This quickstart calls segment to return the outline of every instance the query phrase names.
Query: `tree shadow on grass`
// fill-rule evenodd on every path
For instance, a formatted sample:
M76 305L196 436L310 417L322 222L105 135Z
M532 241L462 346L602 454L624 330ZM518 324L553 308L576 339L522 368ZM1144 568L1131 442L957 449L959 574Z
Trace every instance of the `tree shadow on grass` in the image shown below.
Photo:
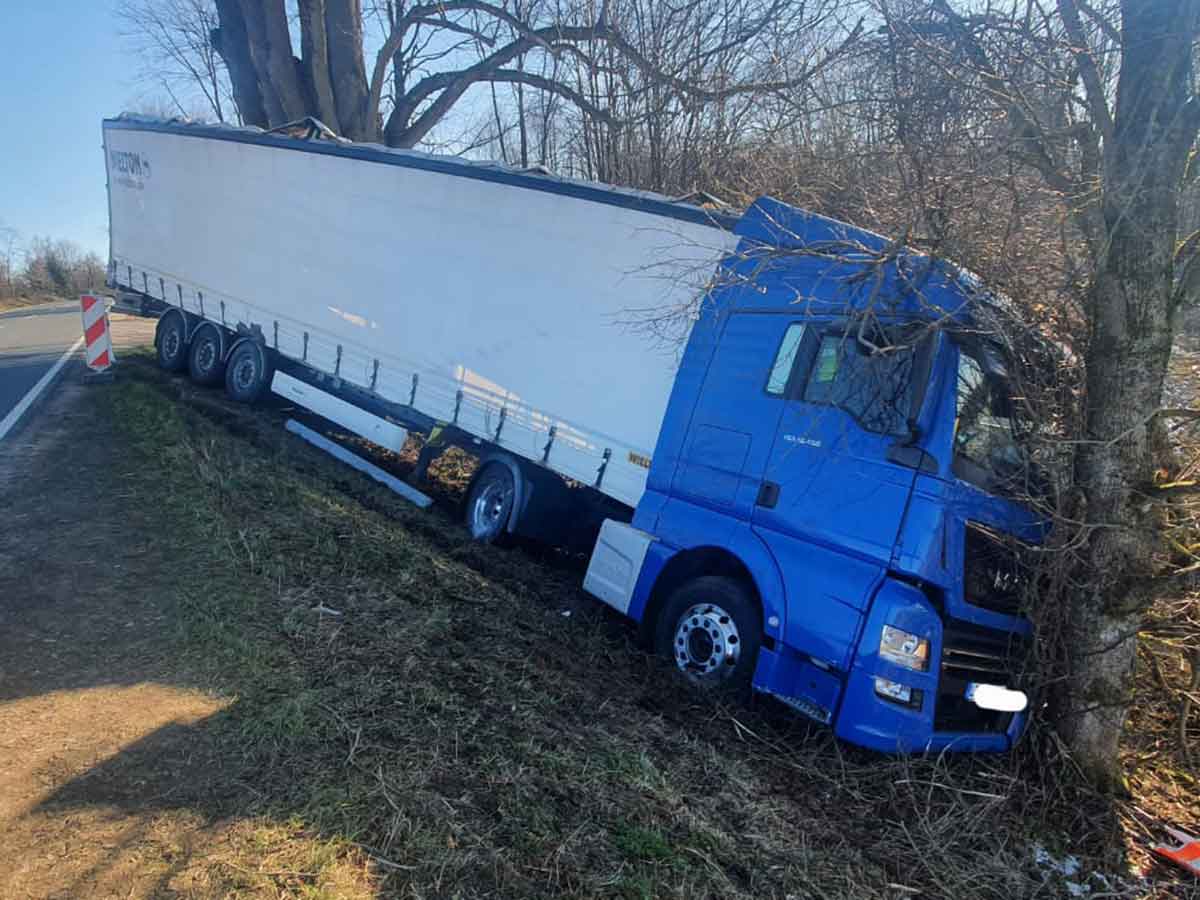
M117 895L122 897L223 896L235 893L257 896L374 897L377 879L371 874L364 854L340 836L324 836L295 816L279 818L277 809L233 765L219 735L228 731L228 719L236 714L227 708L191 724L168 724L140 738L57 789L25 817L36 826L40 847L61 843L71 851L39 874L33 864L26 888L32 895L41 886L47 896L82 897Z

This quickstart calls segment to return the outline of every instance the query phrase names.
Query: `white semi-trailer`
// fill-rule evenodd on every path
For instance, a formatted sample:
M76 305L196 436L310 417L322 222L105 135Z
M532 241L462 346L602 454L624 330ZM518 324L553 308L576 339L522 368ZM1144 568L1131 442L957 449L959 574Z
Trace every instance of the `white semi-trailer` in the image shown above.
M127 117L105 123L111 228L111 273L117 285L144 293L182 311L183 343L198 352L192 336L259 332L269 348L311 370L474 436L584 484L632 508L638 503L674 376L680 345L665 340L650 318L675 309L684 317L722 254L735 245L728 221L700 208L654 196L450 158L321 140L300 141L247 129L182 125Z
M1001 356L972 312L984 294L949 266L896 248L877 235L763 198L736 219L662 197L485 164L322 139L239 129L124 117L103 122L110 209L110 282L158 317L158 363L249 403L271 390L385 447L397 450L410 430L426 437L417 473L441 447L461 446L481 459L463 505L466 523L477 540L514 533L585 546L591 554L584 589L641 624L641 634L695 683L766 691L853 741L882 749L1005 749L1022 730L1025 695L1012 688L1010 650L1029 634L1011 554L995 535L1037 539L1038 521L1002 494L1020 452L1009 424L1013 409Z

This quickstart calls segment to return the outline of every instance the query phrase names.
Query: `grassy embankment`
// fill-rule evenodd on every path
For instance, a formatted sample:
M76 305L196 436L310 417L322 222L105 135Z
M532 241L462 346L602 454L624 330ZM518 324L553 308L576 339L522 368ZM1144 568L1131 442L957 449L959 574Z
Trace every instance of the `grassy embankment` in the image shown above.
M125 362L121 380L95 394L112 429L111 495L117 508L138 509L134 536L179 561L169 579L157 574L155 599L169 623L164 649L208 689L235 700L210 726L226 778L245 788L211 801L211 816L236 816L320 838L321 858L264 863L246 849L238 859L244 891L267 879L273 890L318 892L320 868L336 856L370 856L380 895L422 896L821 897L1031 897L1063 894L1063 879L1034 862L1035 846L1081 858L1084 871L1116 872L1129 845L1143 864L1144 817L1130 805L1184 823L1196 776L1169 741L1132 746L1134 801L1109 802L1080 787L1051 740L1007 757L894 760L849 748L766 702L751 709L721 706L690 694L633 644L633 629L580 593L578 566L534 550L486 548L468 543L451 512L462 461L445 463L438 507L423 513L282 432L280 412L230 407L218 396L163 377L137 358ZM1137 728L1167 713L1177 684L1148 685ZM318 874L303 880L249 874L264 867ZM1113 885L1109 896L1151 895L1155 888Z

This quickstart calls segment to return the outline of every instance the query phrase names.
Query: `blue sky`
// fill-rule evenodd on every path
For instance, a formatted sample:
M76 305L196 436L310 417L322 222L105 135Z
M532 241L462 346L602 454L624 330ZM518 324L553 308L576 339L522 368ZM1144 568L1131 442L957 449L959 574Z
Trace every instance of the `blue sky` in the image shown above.
M114 0L0 0L0 118L6 133L0 151L0 225L17 229L23 243L36 234L69 239L107 259L107 217L104 167L101 146L101 119L136 104L143 92L135 80L139 63L124 51L113 15Z
M0 148L0 227L16 228L22 245L35 236L69 239L108 260L107 207L100 120L127 110L162 109L162 95L138 79L144 63L120 34L114 10L120 0L0 0L0 121L7 132ZM472 98L457 107L443 133L454 134L480 110Z

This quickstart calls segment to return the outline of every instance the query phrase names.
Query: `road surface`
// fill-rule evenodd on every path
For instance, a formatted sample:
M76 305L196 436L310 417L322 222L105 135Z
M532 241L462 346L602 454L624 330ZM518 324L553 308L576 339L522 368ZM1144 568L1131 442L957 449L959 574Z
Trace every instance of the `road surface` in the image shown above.
M0 313L0 422L4 419L10 412L81 336L81 318L78 305L73 303L46 305Z

